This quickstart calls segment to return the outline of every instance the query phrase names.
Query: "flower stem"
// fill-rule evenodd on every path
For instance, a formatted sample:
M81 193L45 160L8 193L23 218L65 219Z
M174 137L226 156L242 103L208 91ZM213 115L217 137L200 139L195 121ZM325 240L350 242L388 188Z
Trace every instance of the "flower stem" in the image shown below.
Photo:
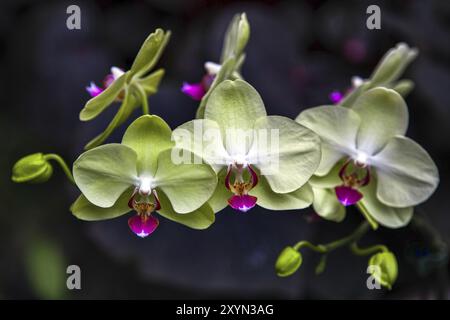
M45 160L53 160L57 162L63 170L65 174L71 183L75 184L75 182L72 174L71 171L66 163L61 156L60 156L56 154L47 154L43 156Z
M149 113L149 109L147 96L144 90L140 85L136 85L135 87L136 87L141 97L142 107L142 111L144 115L148 115Z
M377 230L378 228L378 224L375 220L371 215L368 210L360 200L359 202L357 202L356 206L358 209L366 219L368 223L369 223L373 230Z
M307 241L301 241L297 243L294 247L294 249L298 250L303 247L306 247L312 250L323 254L328 253L338 248L349 244L358 240L368 231L369 227L369 223L366 221L364 221L351 234L341 239L325 244L314 245Z
M389 251L387 247L383 245L376 245L365 248L361 248L358 246L356 241L350 245L351 252L352 251L355 255L362 256L366 256L374 253L379 251L383 252L387 252Z

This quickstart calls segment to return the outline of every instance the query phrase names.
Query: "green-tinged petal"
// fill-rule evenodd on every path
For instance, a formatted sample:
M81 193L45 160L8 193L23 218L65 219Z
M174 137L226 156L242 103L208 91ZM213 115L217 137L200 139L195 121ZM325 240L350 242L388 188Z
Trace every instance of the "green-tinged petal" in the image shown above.
M267 116L257 120L254 127L256 138L248 155L249 163L256 165L263 175L265 175L268 182L273 191L279 193L287 193L295 191L305 184L314 173L319 165L321 155L320 152L320 139L315 133L294 121L288 118L279 116Z
M403 43L399 43L396 47L389 50L382 59L379 64L375 69L371 76L371 80L373 87L378 86L384 84L390 83L397 80L401 75L412 60L416 57L418 53L416 49L411 49L408 45Z
M71 204L70 210L75 217L82 220L89 221L93 221L110 219L118 217L132 210L128 206L129 199L130 199L133 192L133 188L129 188L122 194L112 207L106 208L99 207L95 205L88 201L84 195L80 195L72 205Z
M136 80L136 83L142 87L147 95L149 96L155 94L157 91L160 83L165 73L164 69L160 69L156 71L151 73L145 77L144 78L140 78Z
M313 201L313 207L316 213L323 218L329 220L337 222L341 222L345 218L346 214L346 209L338 200L336 196L335 192L333 188L319 188L313 187L314 200Z
M88 121L94 118L100 114L104 110L113 103L122 90L124 90L126 81L128 74L124 74L118 78L98 96L94 97L89 100L81 111L79 117L81 121Z
M365 80L361 85L356 88L354 88L348 93L345 96L338 104L340 106L347 107L351 108L356 100L361 96L361 94L365 92L371 88L371 84L370 81Z
M154 33L150 34L144 42L137 55L130 70L130 76L139 75L143 75L152 68L157 63L169 40L170 36L170 31L165 32L161 29L157 29Z
M333 188L343 183L340 177L339 178L339 173L342 167L346 160L342 160L337 162L333 168L324 176L315 176L317 175L312 176L309 182L313 187L318 188Z
M186 150L180 150L175 148L161 152L158 158L156 173L154 179L154 185L163 191L169 199L175 211L182 214L194 211L201 206L210 198L213 193L217 183L217 177L213 169L208 164L188 164L184 163L176 164L172 161L173 156L172 153L177 154L180 152L190 152Z
M227 162L228 155L224 147L221 134L220 128L216 122L208 119L197 119L185 123L176 128L173 132L172 137L176 144L176 148L186 149L201 157L204 161L210 164L214 168L217 173Z
M236 14L233 18L229 25L225 34L221 57L221 62L223 62L231 57L237 57L241 55L248 41L250 34L250 27L245 13L240 14Z
M175 211L172 206L167 196L162 192L158 192L158 197L161 205L161 209L157 212L162 216L173 221L184 225L191 228L200 230L208 228L215 220L215 216L213 211L210 206L206 203L199 208L194 211L188 213L180 214Z
M208 203L211 207L215 213L216 213L224 209L228 204L228 199L234 194L226 188L225 183L225 179L227 172L227 168L223 168L217 174L218 182L213 194L208 201Z
M252 130L255 122L259 118L267 116L263 101L258 93L251 85L244 81L239 79L234 81L226 80L219 84L212 93L208 101L205 111L205 118L218 122L221 129L223 138L225 144L226 138L226 129L247 131Z
M325 143L321 143L321 158L319 166L314 174L318 176L323 176L327 175L330 171L336 164L338 161L347 156L342 152L337 150L334 146Z
M137 162L137 155L134 150L126 146L119 144L107 144L85 152L74 162L73 169L74 179L77 185L89 201L95 205L106 208L114 205L123 192L136 182L137 176L136 166Z
M392 252L387 251L383 252L380 252L371 256L368 263L369 268L368 270L379 284L386 287L390 290L395 282L397 278L398 274L398 267L397 260L395 256Z
M405 97L414 89L415 85L413 81L406 79L398 82L394 85L392 89L399 93L402 97Z
M395 207L401 207L414 206L428 199L436 189L439 182L439 176L437 167L427 152L418 144L406 137L398 136L391 139L378 155L372 158L373 165L377 167L378 184L377 191L377 196L384 204Z
M372 177L371 181L367 186L360 189L364 197L360 200L363 204L371 216L378 222L382 225L386 227L393 228L399 228L404 226L408 224L412 217L413 213L413 207L399 208L395 208L385 205L379 201L376 195L377 183L375 177Z
M144 115L135 120L127 129L122 140L122 144L129 147L137 153L138 165L137 167L139 176L146 173L153 175L156 171L158 155L163 151L169 149L174 146L174 142L171 139L172 132L170 128L164 120L157 116L151 115Z
M125 115L129 115L132 111L136 105L136 101L133 96L128 90L126 90L124 99L118 111L112 120L104 131L93 139L85 146L85 151L96 147L103 143L111 134L117 126L118 126L124 121Z
M305 184L301 187L293 192L281 194L282 193L275 193L270 187L265 176L260 176L257 186L252 189L249 194L257 197L257 204L262 207L272 210L291 210L302 209L310 206L313 200L313 195L312 190L309 184Z
M215 77L210 87L206 93L203 97L200 103L196 113L196 118L205 118L205 109L209 98L211 94L219 84L228 79L232 78L233 73L235 69L236 62L236 58L229 58L222 64L218 74Z
M350 109L339 106L320 106L314 108L308 109L300 113L300 114L296 119L297 122L317 133L324 143L333 146L336 151L336 155L333 155L333 159L337 157L339 152L349 152L355 149L356 138L361 121L360 117L355 112ZM329 166L329 159L323 159L327 161L323 166L321 173L325 172L327 167ZM332 152L334 150L332 149L326 151Z
M405 135L408 125L408 110L405 102L401 96L393 90L380 87L370 90L361 95L354 104L352 108L361 118L361 124L357 136L357 149L371 155L379 152L394 135Z

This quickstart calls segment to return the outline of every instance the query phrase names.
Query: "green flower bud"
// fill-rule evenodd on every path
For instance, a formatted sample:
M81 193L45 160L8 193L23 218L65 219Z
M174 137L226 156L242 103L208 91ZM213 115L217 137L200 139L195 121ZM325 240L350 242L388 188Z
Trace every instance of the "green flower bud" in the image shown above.
M396 280L398 273L398 268L397 261L395 255L391 252L386 251L378 253L372 256L369 261L369 271L372 275L375 280L381 285L391 290L393 284Z
M36 153L24 157L17 161L14 166L12 170L12 181L18 183L22 183L26 182L31 183L42 183L48 181L54 171L50 163L47 161L42 153Z
M281 277L286 277L296 272L302 263L302 257L299 251L295 250L293 247L285 247L280 254L276 262L275 267L277 275Z

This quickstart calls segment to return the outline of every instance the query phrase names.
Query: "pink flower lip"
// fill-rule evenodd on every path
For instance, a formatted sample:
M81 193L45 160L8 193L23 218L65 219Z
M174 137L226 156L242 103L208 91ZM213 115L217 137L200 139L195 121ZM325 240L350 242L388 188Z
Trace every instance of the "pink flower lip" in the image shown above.
M206 93L204 87L202 83L196 83L192 84L185 82L184 81L181 91L192 98L193 99L197 101L200 101Z
M343 99L344 95L339 91L334 91L329 94L329 99L334 103L332 104L336 104L338 103Z
M246 212L251 209L255 206L257 201L257 197L252 196L248 195L233 195L228 201L229 204L233 209L238 210L242 212Z
M90 84L86 89L91 96L91 97L95 97L102 93L104 90L99 87L93 82L90 83Z
M133 233L142 238L144 238L148 236L155 231L159 224L159 220L151 215L150 216L142 215L138 215L138 214L128 219L128 224Z
M346 206L352 205L358 202L363 196L359 191L348 186L339 186L335 188L335 192L338 199L340 203Z

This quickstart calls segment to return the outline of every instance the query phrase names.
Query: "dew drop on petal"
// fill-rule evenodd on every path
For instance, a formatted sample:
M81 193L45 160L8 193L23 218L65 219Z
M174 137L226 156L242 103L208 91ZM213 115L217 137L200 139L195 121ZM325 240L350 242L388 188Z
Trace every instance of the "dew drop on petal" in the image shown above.
M346 206L352 205L356 203L362 198L362 194L357 190L347 186L339 186L335 188L335 192L338 199L340 203Z
M134 217L129 218L128 223L129 226L132 231L138 236L142 238L146 237L155 231L159 224L159 220L155 217L151 216L137 215L132 216Z

